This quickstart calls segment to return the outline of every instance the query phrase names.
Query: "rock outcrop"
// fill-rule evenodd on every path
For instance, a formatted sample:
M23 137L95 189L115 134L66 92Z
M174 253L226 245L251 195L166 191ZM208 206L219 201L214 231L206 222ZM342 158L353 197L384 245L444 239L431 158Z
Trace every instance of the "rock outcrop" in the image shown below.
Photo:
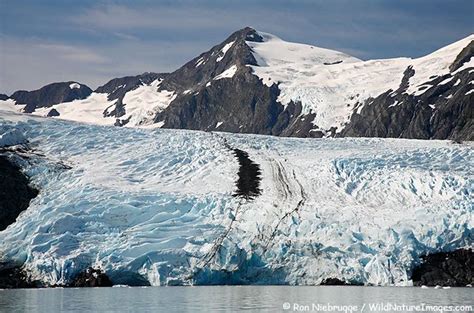
M99 269L95 269L90 267L84 271L78 274L69 286L72 287L109 287L113 286L113 285L108 276Z
M428 286L442 286L463 287L474 284L474 250L461 249L451 252L443 252L431 254L423 257L423 263L418 266L413 270L412 279L415 286L419 286L423 285Z
M433 139L474 140L474 93L470 92L470 82L474 80L474 72L472 68L468 68L459 72L434 78L424 84L427 88L422 94L417 96L407 94L404 89L403 82L408 80L411 72L407 69L399 89L395 91L389 90L375 98L367 100L360 113L354 113L349 123L339 135L343 137L381 137L400 138Z
M34 112L36 108L49 107L53 105L65 102L69 102L74 100L87 98L93 91L88 86L71 81L67 82L62 82L49 84L37 90L29 91L21 90L14 93L9 97L15 100L17 104L24 104L26 105L23 110L26 113L30 113Z
M26 274L21 267L15 266L9 266L4 264L0 264L0 289L25 288L37 288L42 285L38 282L29 280Z
M10 160L7 156L0 154L0 232L6 228L11 224L15 222L20 213L28 208L30 201L37 196L38 192L34 187L30 186L28 177L23 173L19 167Z

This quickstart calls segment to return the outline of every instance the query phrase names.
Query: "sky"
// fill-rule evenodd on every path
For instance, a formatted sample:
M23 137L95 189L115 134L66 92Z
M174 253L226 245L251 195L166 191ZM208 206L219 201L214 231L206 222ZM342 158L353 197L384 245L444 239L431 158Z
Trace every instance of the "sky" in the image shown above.
M167 72L175 70L194 57L226 39L232 32L247 26L276 35L284 40L311 44L317 46L342 51L362 59L387 58L403 56L416 57L427 54L441 47L474 33L474 0L468 0L370 0L286 0L234 0L168 0L103 1L79 0L0 0L0 93L10 94L18 89L33 90L52 82L63 81L76 81L87 84L94 89L115 77L139 74L145 72Z

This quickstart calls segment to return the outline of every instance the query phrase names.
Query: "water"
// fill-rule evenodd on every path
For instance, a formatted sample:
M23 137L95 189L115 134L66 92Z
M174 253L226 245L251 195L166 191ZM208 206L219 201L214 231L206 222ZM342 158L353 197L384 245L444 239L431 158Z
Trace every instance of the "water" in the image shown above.
M256 286L204 286L201 287L104 288L60 289L32 289L0 290L0 312L92 312L96 311L103 312L237 312L241 311L252 312L370 312L416 312L415 308L404 307L400 306L418 305L451 306L471 305L474 312L474 288L429 289L401 287L396 288L366 287L338 287L326 286L322 287ZM385 304L384 308L374 308L370 304ZM419 307L419 311L423 312L423 307ZM321 307L328 304L332 307Z

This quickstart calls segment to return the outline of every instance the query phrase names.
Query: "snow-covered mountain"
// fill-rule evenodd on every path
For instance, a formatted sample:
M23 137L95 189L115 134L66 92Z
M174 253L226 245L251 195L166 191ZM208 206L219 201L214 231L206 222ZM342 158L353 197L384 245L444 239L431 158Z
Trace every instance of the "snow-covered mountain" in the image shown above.
M31 113L41 108L49 108L51 105L71 101L78 99L85 99L93 92L88 86L75 82L71 81L69 82L52 83L34 91L26 91L22 90L14 92L9 98L13 99L15 103L20 105L22 112Z
M421 58L403 58L363 61L343 53L310 45L287 42L273 35L257 31L251 28L245 28L236 32L220 44L203 53L171 74L146 73L141 75L114 79L92 93L73 98L66 97L62 100L57 97L38 102L15 93L10 100L0 101L0 106L25 105L24 111L40 115L104 125L139 126L220 131L306 137L350 136L474 140L473 108L474 98L474 34Z
M89 267L99 268L116 284L158 285L239 283L244 284L318 284L330 277L353 283L384 285L409 285L412 270L424 254L473 247L473 145L438 141L368 138L339 138L305 139L182 130L105 127L21 114L0 110L0 147L8 146L0 153L19 166L40 192L14 223L0 233L0 266L7 264L21 266L28 276L48 285L66 284ZM238 197L237 187L243 174L239 156L245 155L258 166L257 193L250 197Z

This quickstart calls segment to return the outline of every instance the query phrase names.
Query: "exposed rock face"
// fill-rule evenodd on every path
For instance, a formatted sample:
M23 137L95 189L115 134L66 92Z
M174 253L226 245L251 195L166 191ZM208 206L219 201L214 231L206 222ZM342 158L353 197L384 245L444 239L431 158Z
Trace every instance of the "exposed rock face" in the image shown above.
M341 280L337 278L327 278L322 281L320 285L338 286L349 285L349 284L344 281Z
M263 38L253 29L248 27L234 33L222 43L192 60L166 78L161 85L164 89L175 90L180 94L169 107L156 115L155 122L164 122L163 128L179 128L201 130L215 130L231 132L291 136L307 136L305 124L298 116L301 111L301 105L290 103L286 109L277 99L280 93L279 87L275 84L270 87L264 85L258 77L252 74L252 69L248 66L257 64L250 47L244 42L249 41L261 42ZM237 69L231 78L218 79L218 76L233 66Z
M3 230L16 221L16 219L20 213L28 208L31 199L35 198L39 191L30 186L28 179L21 171L20 168L5 156L0 154L0 231Z
M214 81L206 88L202 88L195 93L175 100L172 105L155 117L156 122L165 121L163 128L178 128L202 130L214 130L234 132L267 134L278 135L283 127L287 125L288 121L279 122L279 116L284 109L276 100L279 93L277 88L268 88L261 84L256 76L251 75L248 69L242 68L241 73L237 73L232 79L225 79Z
M6 100L10 98L8 96L4 94L0 94L0 100Z
M382 137L428 139L474 140L474 93L467 94L470 89L470 83L474 78L474 71L470 67L453 75L449 74L431 80L424 85L429 86L424 93L418 96L408 95L405 91L404 82L408 80L412 72L407 69L399 89L395 91L390 90L373 99L367 101L359 114L353 114L350 122L340 135L346 137ZM441 84L445 80L452 78L449 82Z
M474 41L472 41L469 45L464 48L450 67L450 71L453 72L460 68L463 65L471 59L474 54Z
M15 100L17 104L26 104L23 112L30 113L34 112L36 108L47 107L64 102L69 102L78 99L84 99L90 95L92 91L88 86L70 81L70 82L53 83L45 86L40 89L32 91L17 91L10 96L10 98Z
M108 277L108 276L99 269L95 269L91 267L80 273L73 281L70 285L70 287L109 287L114 286Z
M423 285L430 286L443 286L464 287L469 284L474 284L474 251L470 250L461 249L451 252L443 252L433 254L423 257L423 263L413 270L412 279L415 286L419 286Z
M54 109L52 109L48 112L47 117L55 117L60 116L60 114L57 110L53 108Z
M0 289L23 288L37 288L41 286L39 282L29 281L26 275L23 270L19 267L15 266L11 267L1 264L0 265Z
M135 76L129 76L118 78L113 79L108 82L104 85L97 88L94 92L101 93L108 93L108 101L114 100L118 100L114 104L114 108L105 112L104 113L104 117L109 116L113 116L118 118L124 115L125 113L124 105L122 101L126 93L135 89L144 84L149 84L154 81L158 79L162 78L166 76L166 74L152 73L145 73ZM121 124L116 126L122 126Z

